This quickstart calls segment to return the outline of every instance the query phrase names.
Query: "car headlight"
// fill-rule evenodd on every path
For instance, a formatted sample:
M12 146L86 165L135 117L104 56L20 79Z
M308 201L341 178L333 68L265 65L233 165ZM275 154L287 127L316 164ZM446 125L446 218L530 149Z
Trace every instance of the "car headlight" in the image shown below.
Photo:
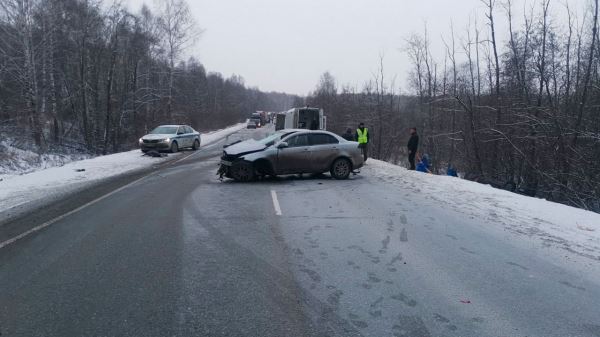
M143 139L141 138L137 141L140 143L144 142L143 141Z
M170 142L170 138L167 138L162 141L164 142L168 142L166 143Z

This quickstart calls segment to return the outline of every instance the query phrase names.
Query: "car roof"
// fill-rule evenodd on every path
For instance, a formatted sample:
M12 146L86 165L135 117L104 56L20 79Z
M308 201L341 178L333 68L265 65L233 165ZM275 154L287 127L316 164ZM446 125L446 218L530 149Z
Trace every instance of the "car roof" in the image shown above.
M160 125L156 127L175 127L188 126L186 125L180 124L178 125Z
M332 135L337 135L329 131L323 130L317 130L299 129L283 129L278 131L287 132L296 132L315 133L324 133Z
M336 134L332 132L324 130L317 130L297 129L283 129L278 131L278 132L282 132L288 134L285 136L290 136L293 134L301 133L310 134L326 134L334 137L339 140L343 139L343 138Z

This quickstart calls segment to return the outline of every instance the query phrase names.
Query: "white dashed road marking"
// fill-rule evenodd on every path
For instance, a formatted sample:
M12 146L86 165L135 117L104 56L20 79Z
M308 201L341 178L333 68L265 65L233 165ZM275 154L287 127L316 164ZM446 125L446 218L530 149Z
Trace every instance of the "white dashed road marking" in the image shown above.
M281 216L282 214L281 208L278 199L277 194L275 190L271 190L271 194L275 211L276 215Z

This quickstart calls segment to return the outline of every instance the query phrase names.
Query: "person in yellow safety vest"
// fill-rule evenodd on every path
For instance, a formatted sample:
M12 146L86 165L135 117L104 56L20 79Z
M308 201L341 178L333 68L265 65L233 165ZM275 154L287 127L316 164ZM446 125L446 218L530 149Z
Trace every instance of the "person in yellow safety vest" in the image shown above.
M370 137L368 130L364 125L365 124L361 122L358 127L357 131L356 132L356 139L359 144L359 146L361 149L363 154L364 160L366 163L368 156L368 151L369 135Z

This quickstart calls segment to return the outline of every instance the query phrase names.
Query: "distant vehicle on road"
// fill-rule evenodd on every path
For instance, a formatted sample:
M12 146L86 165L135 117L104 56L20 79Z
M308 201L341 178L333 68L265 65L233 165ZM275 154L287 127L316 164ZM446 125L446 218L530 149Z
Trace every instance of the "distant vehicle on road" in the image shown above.
M191 148L192 150L196 150L200 147L201 141L201 137L199 133L189 126L185 125L162 125L157 127L148 134L139 139L139 145L143 153L147 152L151 150L177 152L183 148Z
M252 139L225 146L223 153L219 173L223 176L239 181L251 181L257 177L309 173L323 173L328 172L336 179L347 179L351 172L363 166L363 157L357 142L348 141L330 132L317 130L313 131L296 129L290 130L286 129L277 132L270 136L258 141Z
M254 116L254 115L249 119L249 123L254 123L256 129L262 126L263 124L261 119L260 116Z
M326 118L323 109L306 107L304 108L294 108L277 115L276 130L289 129L298 129L321 130L326 130Z
M251 119L257 119L259 122L259 127L267 124L267 112L261 111L257 111L254 113L252 113Z
M250 119L249 119L247 123L247 129L255 129L257 128L257 124L256 120Z
M257 112L261 119L261 123L263 126L267 124L268 122L268 113L265 111L257 111Z

